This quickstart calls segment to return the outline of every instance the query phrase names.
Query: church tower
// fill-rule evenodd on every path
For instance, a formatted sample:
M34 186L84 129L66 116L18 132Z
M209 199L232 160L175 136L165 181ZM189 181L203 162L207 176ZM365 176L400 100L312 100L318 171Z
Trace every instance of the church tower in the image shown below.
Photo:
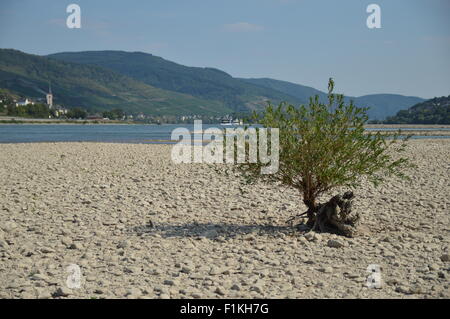
M51 110L53 107L53 95L51 89L51 83L49 80L49 91L46 95L46 98L47 104Z

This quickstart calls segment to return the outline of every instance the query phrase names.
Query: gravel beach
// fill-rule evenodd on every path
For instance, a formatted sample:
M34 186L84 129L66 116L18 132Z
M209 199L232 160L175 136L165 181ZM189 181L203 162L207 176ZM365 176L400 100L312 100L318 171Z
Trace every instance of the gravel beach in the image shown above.
M356 191L355 208L363 217L361 235L355 238L345 238L330 234L303 233L286 224L287 218L306 210L297 191L271 185L245 185L238 177L221 174L206 164L173 164L170 159L171 145L85 143L0 144L0 298L325 298L450 298L450 139L411 140L406 154L418 167L409 171L412 181L392 179L378 188L366 183ZM369 265L380 266L381 282L377 289L366 286ZM68 288L67 281L72 275L70 264L81 269L80 287Z

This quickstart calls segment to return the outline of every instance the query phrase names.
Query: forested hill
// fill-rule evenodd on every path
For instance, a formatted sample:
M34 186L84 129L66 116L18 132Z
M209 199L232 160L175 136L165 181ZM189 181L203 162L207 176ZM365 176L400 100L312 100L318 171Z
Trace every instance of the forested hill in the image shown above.
M50 81L55 98L55 103L70 107L83 107L91 111L101 111L116 108L120 108L129 113L137 113L142 112L146 114L165 115L194 114L225 114L232 111L222 103L195 97L154 87L108 69L96 66L73 63L25 53L16 50L6 49L0 49L0 87L23 97L36 98L44 98Z
M225 72L214 68L190 67L178 64L150 54L139 52L107 51L89 51L87 52L71 52L52 54L47 57L59 60L98 66L112 70L152 86L171 91L187 94L204 99L219 102L236 111L248 111L264 107L269 100L274 104L284 101L299 105L303 101L291 95L269 88L263 87L234 78Z
M421 103L419 103L406 110L399 111L395 116L388 118L385 122L388 124L450 124L450 94L449 96L437 97L434 98Z
M307 103L311 96L319 95L322 100L326 100L326 93L310 87L288 82L268 78L252 79L235 78L220 70L212 68L189 67L172 62L150 54L139 52L107 51L89 51L85 52L70 52L53 54L48 57L60 60L99 66L110 69L150 85L167 90L188 94L196 97L220 102L236 111L244 111L259 109L265 105L268 99L274 104L285 101L298 105ZM393 115L398 111L409 107L424 100L420 98L391 94L375 94L358 97L346 97L347 102L351 99L359 107L369 107L369 118L382 120Z
M264 108L268 101L277 104L282 101L297 105L307 103L310 96L319 95L323 101L327 94L313 88L293 83L266 78L260 79L243 79L235 78L217 68L187 67L147 53L115 51L99 51L60 53L44 56L33 55L10 49L0 49L0 88L20 96L35 99L43 99L48 89L48 83L51 81L56 104L61 104L68 107L81 107L91 111L102 111L119 108L129 114L143 113L149 115L223 115L237 112L244 113ZM359 107L370 107L369 114L370 119L383 119L424 100L419 98L390 94L376 94L357 97L346 97L347 103L351 98Z

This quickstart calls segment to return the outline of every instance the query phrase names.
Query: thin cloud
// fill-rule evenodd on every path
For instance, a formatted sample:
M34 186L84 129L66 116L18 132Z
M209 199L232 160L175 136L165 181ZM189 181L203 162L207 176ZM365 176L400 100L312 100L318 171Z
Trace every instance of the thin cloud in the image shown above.
M255 32L260 31L264 29L264 27L259 25L253 24L246 22L237 22L239 23L227 24L223 26L224 31L233 32Z

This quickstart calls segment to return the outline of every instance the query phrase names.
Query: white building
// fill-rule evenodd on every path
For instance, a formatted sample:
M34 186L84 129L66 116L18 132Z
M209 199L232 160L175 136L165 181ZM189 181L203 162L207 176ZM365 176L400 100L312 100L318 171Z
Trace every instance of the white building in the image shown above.
M33 105L34 105L34 102L33 102L27 98L26 99L22 101L18 101L16 104L16 107L20 106Z

